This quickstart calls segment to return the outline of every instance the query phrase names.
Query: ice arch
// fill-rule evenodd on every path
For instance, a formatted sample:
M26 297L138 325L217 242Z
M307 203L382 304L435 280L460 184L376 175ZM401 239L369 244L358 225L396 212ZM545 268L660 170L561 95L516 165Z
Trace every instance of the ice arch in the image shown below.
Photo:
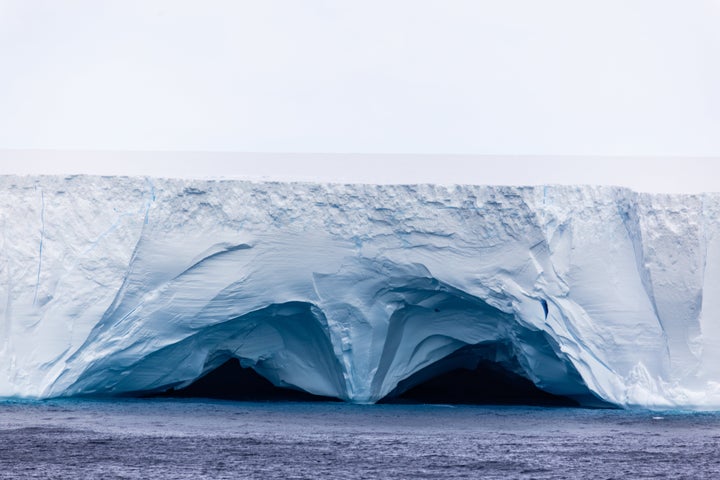
M187 319L189 333L176 341L158 346L158 341L167 339L155 332L135 328L126 314L98 330L95 337L116 336L120 324L129 329L121 347L108 352L94 352L95 360L88 362L88 353L97 342L90 342L88 351L77 354L87 366L62 394L145 394L184 387L233 358L237 358L243 367L252 369L277 386L300 390L311 394L362 403L371 403L397 395L427 380L458 368L475 369L481 362L494 365L510 375L526 379L542 391L591 405L599 403L560 347L548 334L523 321L517 314L505 312L481 299L434 278L427 269L419 265L399 265L388 262L354 261L334 275L315 275L314 288L321 293L313 302L296 300L270 304L247 313L209 323ZM191 294L166 288L160 289L171 297L144 295L141 309L135 307L129 311L148 310L156 318L175 318L168 313L178 310L177 303ZM203 308L202 316L218 311L218 303L227 309L229 300L240 301L233 288L227 287ZM537 300L536 315L548 315L547 301ZM150 329L154 322L143 320L142 327ZM186 288L187 284L175 277L173 281ZM488 383L488 389L500 387ZM103 348L111 346L101 341Z
M131 363L122 363L122 353L105 358L93 364L68 389L69 393L91 394L146 393L184 387L233 358L239 359L242 367L251 368L277 386L302 390L315 395L343 398L343 384L339 366L328 340L327 329L324 317L318 309L310 304L301 302L289 302L281 304L275 304L226 321L202 328L195 333L180 341L152 352Z
M401 306L390 316L386 339L373 382L373 390L379 397L394 397L425 381L458 369L475 370L481 362L497 366L502 371L529 380L542 391L575 400L582 404L595 404L599 403L557 343L545 333L520 322L516 315L503 312L480 299L432 278L416 278L388 292L401 298ZM497 385L487 384L486 389L501 388ZM547 311L547 304L542 301L543 310Z

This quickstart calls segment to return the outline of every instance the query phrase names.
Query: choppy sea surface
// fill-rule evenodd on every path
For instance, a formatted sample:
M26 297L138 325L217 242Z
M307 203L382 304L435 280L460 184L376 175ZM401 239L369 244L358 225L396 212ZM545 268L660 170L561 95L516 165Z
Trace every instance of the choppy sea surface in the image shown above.
M135 400L57 400L37 402L0 401L0 478L210 478L307 479L330 478L352 479L385 478L538 478L720 478L720 413L696 413L525 407L414 405L379 405L365 406L336 403L258 403L168 399Z

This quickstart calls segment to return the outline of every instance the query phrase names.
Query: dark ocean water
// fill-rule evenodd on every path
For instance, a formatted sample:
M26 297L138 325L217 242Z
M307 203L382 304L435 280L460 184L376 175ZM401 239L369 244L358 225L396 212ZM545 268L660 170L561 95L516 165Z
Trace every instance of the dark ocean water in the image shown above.
M167 399L102 401L60 400L40 402L0 402L0 478L256 478L260 479L477 478L599 478L720 478L720 413L683 413L563 408L466 406L390 405L361 406L338 403L252 403Z

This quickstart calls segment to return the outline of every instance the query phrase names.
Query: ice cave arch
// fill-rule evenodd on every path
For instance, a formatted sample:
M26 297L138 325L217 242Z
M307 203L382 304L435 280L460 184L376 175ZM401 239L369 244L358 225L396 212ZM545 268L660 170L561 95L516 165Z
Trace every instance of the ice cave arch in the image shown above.
M128 364L124 364L122 352L100 359L89 367L66 391L70 394L95 395L136 394L141 395L183 388L234 358L245 368L251 368L274 385L297 390L320 396L343 398L344 387L339 365L328 339L327 327L321 311L308 302L287 302L268 306L228 320L200 328L196 332L180 341L156 350ZM152 347L143 346L147 351Z
M306 301L291 301L276 303L209 325L197 325L191 334L176 342L156 348L152 335L139 336L124 348L97 359L65 390L64 394L121 395L132 394L143 395L184 389L235 358L244 369L251 369L277 387L288 388L314 395L362 403L393 400L439 378L452 382L470 382L484 384L458 388L455 392L474 391L474 398L453 398L456 403L474 403L481 401L507 403L536 403L598 405L602 403L588 388L580 375L552 337L522 321L516 313L507 313L481 299L426 274L418 277L417 268L395 268L388 277L379 276L364 287L374 289L371 305L349 305L335 299L327 305ZM336 332L348 326L363 325L364 334L353 339L351 330L343 338ZM353 314L353 322L339 323L336 318L344 312ZM537 313L547 315L547 302L538 301ZM385 319L377 317L377 311L388 312ZM239 381L230 375L226 381ZM481 389L486 395L476 395Z
M521 321L516 313L507 313L481 299L431 277L407 279L403 286L387 291L402 297L401 305L389 318L386 340L373 382L373 391L385 401L396 399L419 386L444 378L448 392L437 392L436 399L452 403L521 403L576 404L597 406L604 405L591 391L560 347L547 333ZM481 383L472 386L453 388L446 382L467 381ZM542 313L547 316L547 302L541 298ZM425 395L424 400L434 397Z

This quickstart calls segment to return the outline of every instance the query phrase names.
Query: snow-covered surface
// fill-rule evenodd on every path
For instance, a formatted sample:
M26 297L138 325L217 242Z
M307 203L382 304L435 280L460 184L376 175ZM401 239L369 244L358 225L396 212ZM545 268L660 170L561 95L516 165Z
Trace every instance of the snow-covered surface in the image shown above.
M351 185L182 180L118 177L2 177L0 188L0 396L43 397L89 393L115 393L156 390L187 384L234 355L275 383L357 402L375 402L395 389L399 382L467 345L479 345L475 352L527 377L545 390L585 400L594 396L618 405L720 408L720 194L676 195L642 194L616 187L532 187Z

